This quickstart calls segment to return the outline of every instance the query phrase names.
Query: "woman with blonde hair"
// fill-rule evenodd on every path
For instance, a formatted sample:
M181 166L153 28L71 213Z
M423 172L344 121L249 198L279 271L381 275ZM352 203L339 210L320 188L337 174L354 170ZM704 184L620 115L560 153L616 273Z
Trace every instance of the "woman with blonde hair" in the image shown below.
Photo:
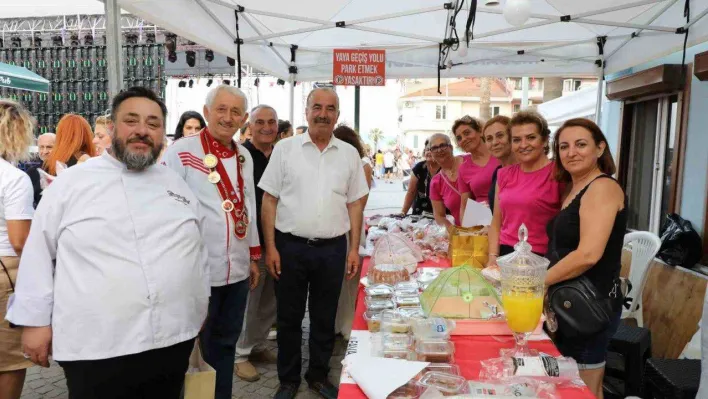
M44 170L55 177L57 174L57 162L65 164L67 168L83 162L96 154L96 152L93 142L93 134L89 123L81 116L74 114L68 114L60 119L56 129L56 138L55 147L47 158L44 164Z
M25 108L12 101L0 100L0 268L0 341L0 398L20 399L27 368L32 367L32 363L24 357L21 344L21 329L11 329L5 318L8 301L13 292L18 270L19 258L28 235L33 214L33 190L29 177L14 165L18 162L29 159L28 149L34 139L32 118Z
M112 126L109 116L102 115L96 118L94 126L94 134L92 142L94 144L96 151L95 156L100 156L107 150L111 147L112 139L109 133Z

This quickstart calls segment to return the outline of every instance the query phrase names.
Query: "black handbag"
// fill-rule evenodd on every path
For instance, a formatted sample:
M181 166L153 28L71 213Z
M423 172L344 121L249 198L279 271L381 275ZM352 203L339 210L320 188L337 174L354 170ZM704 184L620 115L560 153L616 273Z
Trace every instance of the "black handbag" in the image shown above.
M550 308L555 314L559 329L566 335L571 336L579 335L586 336L594 335L608 327L615 313L621 305L622 295L620 288L620 279L615 280L613 288L609 294L602 295L588 278L584 276L557 283L548 289L548 299Z

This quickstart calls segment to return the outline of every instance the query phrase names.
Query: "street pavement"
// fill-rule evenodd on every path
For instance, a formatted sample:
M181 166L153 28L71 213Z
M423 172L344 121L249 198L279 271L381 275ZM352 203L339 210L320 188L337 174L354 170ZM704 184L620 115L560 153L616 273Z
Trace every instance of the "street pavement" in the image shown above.
M68 394L65 377L62 369L56 362L52 362L50 368L33 367L28 370L21 399L36 399L53 398L64 399L68 398ZM261 378L254 382L243 381L234 375L233 392L233 399L261 399L272 398L279 385L276 364L271 364L254 362L254 365L261 374ZM394 180L390 183L377 179L368 199L365 215L386 214L400 212L405 194L401 180ZM341 364L346 348L346 342L338 335L330 365L331 369L330 380L338 386L341 370ZM308 347L309 327L309 312L303 322L302 352L303 364L302 370L303 376L307 368L309 353ZM309 391L303 377L297 399L317 399L319 395ZM276 341L267 341L268 350L277 353Z

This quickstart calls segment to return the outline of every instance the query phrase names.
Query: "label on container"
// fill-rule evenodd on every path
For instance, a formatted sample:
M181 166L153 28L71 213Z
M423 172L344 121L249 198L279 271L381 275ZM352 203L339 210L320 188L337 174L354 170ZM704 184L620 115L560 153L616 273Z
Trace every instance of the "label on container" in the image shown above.
M512 358L515 370L513 375L517 376L540 377L544 376L551 377L559 377L560 373L558 362L556 358L545 356L540 357L516 357Z

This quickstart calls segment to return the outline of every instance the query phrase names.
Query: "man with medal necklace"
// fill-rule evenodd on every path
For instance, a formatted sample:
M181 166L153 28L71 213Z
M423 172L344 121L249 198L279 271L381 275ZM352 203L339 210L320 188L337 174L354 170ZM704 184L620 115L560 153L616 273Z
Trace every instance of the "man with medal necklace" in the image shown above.
M163 163L175 171L184 179L200 201L206 221L202 236L208 249L211 285L208 316L199 338L204 358L216 371L216 399L231 399L236 344L240 335L249 290L257 286L260 275L256 261L262 257L256 221L255 187L253 177L253 160L247 149L233 141L233 136L248 118L246 96L236 87L221 85L208 92L203 112L208 125L199 134L176 141L164 154Z

